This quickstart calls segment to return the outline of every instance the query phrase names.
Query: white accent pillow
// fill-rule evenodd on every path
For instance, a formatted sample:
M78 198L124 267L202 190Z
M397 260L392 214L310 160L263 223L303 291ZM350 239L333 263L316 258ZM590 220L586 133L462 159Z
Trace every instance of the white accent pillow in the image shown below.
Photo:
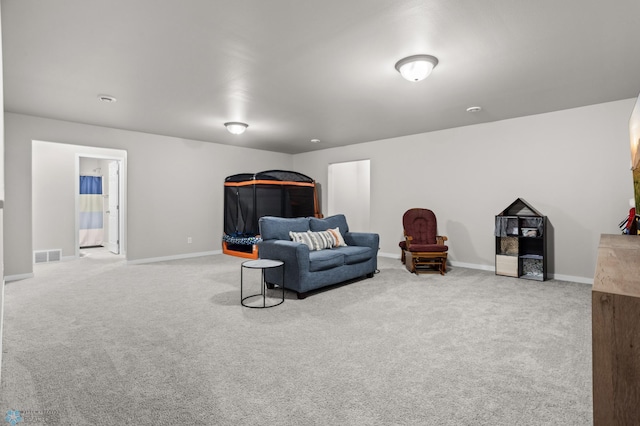
M328 229L327 232L329 232L333 235L335 243L334 242L334 247L345 246L347 246L340 232L339 227L337 227L333 229Z

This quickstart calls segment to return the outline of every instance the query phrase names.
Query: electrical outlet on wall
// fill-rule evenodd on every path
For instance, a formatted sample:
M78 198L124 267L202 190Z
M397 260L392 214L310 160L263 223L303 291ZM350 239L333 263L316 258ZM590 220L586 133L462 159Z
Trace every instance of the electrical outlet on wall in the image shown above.
M187 237L187 243L190 244L192 243L192 237Z

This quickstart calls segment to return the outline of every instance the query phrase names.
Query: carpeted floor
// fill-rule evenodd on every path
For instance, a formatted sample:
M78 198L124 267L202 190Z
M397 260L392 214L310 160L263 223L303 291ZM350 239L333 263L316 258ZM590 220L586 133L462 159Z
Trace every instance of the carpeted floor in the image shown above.
M572 425L592 424L591 355L591 286L551 280L543 283L496 276L493 272L453 268L445 275L410 275L396 259L380 258L376 277L329 289L299 301L290 293L282 306L261 310L240 307L240 259L223 255L144 265L125 265L123 259L100 250L86 251L80 260L35 266L35 278L9 283L5 287L5 326L0 407L2 416L10 409L19 410L25 423L72 425Z

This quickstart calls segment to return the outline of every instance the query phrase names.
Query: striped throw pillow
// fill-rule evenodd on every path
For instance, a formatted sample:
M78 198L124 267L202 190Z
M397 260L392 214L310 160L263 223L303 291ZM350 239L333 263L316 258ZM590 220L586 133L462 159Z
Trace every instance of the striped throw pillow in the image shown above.
M334 237L332 233L328 231L314 232L310 231L302 232L296 232L290 231L289 234L292 241L306 244L310 250L320 250L334 247L335 243Z

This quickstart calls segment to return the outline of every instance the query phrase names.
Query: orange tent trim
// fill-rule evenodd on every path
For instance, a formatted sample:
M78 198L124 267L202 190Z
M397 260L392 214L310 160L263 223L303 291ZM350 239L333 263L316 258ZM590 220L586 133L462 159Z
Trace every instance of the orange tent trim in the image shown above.
M251 181L235 182L225 182L224 186L236 187L237 186L246 186L260 184L276 185L289 186L297 186L314 187L316 183L304 182L285 181L263 180L249 180Z

